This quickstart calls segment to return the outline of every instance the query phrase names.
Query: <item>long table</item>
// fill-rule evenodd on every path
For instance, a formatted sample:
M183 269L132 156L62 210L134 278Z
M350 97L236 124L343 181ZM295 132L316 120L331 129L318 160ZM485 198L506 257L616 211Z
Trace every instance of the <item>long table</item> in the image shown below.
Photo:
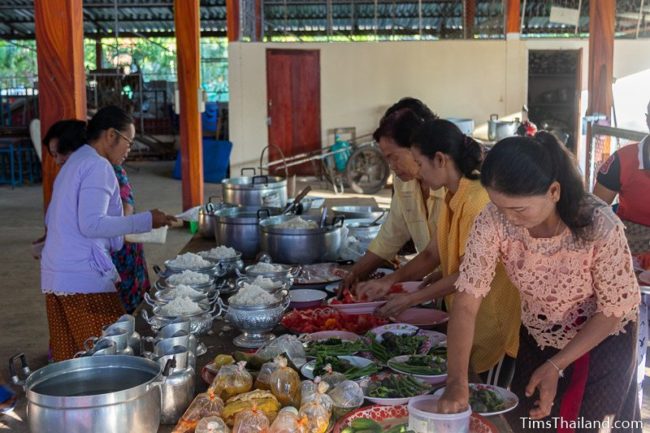
M200 375L201 368L212 361L217 354L228 354L241 349L233 345L233 339L241 332L223 321L218 320L214 322L212 330L207 335L203 335L198 338L207 346L207 353L197 358L196 387L196 393L202 392L207 389L207 385L203 380ZM214 240L205 239L196 234L180 252L181 254L187 252L198 252L214 248L215 244ZM487 419L495 426L497 432L502 433L512 433L513 431L506 420L503 416L495 416ZM140 317L137 321L139 331L144 335L152 335L151 331L146 323ZM162 425L158 431L160 433L169 433L173 430L173 426L169 425ZM273 331L277 335L283 332L283 329L279 328Z

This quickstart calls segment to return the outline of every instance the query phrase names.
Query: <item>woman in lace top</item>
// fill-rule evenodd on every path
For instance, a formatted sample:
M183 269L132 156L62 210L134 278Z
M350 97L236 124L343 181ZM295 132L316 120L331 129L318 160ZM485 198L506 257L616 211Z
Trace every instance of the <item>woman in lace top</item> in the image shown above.
M605 204L584 190L583 182L571 154L549 133L538 133L535 138L512 137L501 141L489 153L482 168L481 179L492 201L476 220L465 250L465 256L456 285L458 291L448 327L449 355L449 374L446 391L439 403L439 410L446 412L458 412L468 404L467 369L476 312L490 289L489 283L498 260L502 261L511 280L520 291L522 309L519 353L512 391L520 397L520 405L507 415L515 431L531 431L531 420L547 419L546 430L535 424L535 432L559 431L557 427L583 422L610 422L616 432L614 421L639 421L639 411L634 377L639 293L622 224ZM623 431L642 431L640 425Z

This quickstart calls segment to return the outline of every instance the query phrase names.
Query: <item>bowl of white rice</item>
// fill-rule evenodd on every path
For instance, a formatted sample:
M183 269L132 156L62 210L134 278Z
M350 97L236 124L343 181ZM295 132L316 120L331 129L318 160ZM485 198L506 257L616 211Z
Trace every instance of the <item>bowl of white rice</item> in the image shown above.
M208 261L213 262L235 261L241 259L242 254L233 248L222 245L216 247L209 250L199 252L196 254Z
M215 281L214 276L206 273L202 273L190 270L185 270L185 271L169 275L167 278L160 278L156 284L156 287L161 290L165 290L174 288L180 285L184 285L192 287L194 290L206 293L212 292L215 286Z
M292 278L292 271L296 269L287 265L273 263L259 262L245 267L245 273L247 277L254 278L261 276L274 279L287 279Z
M293 278L288 278L267 277L260 275L255 277L243 276L236 281L237 288L241 289L246 285L255 285L270 293L274 293L280 290L289 290L293 283Z
M193 288L192 286L181 284L171 288L157 291L156 290L155 297L158 302L167 303L177 298L188 298L197 303L204 302L209 302L208 295L207 293Z
M174 317L187 317L201 315L210 311L210 306L206 303L197 303L187 297L178 297L163 305L154 307L153 311L155 316L167 318Z
M173 273L180 273L186 270L192 270L201 273L215 273L215 264L194 253L189 252L184 254L179 255L174 259L165 261L165 266Z

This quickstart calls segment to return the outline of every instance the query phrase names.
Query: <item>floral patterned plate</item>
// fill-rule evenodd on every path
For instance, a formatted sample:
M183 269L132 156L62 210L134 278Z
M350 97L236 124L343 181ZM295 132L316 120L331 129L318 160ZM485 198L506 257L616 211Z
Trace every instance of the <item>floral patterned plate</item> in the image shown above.
M378 422L386 429L402 424L408 424L408 411L407 406L403 405L395 406L385 406L373 405L361 408L349 413L344 417L338 420L332 429L332 433L341 433L343 429L349 426L353 419L364 418L371 419ZM472 413L470 420L470 433L498 433L494 425L479 415Z
M432 347L436 347L442 345L446 345L447 338L445 334L434 331L420 329L416 326L405 323L395 323L391 324L388 324L374 328L369 331L377 336L377 341L382 342L382 334L389 332L399 335L418 335L427 336L428 340L421 346L419 353L424 354L428 352Z

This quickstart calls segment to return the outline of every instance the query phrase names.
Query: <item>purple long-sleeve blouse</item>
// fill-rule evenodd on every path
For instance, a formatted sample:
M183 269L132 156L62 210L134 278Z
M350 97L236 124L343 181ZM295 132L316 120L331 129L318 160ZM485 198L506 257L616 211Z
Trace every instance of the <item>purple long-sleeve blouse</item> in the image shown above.
M46 216L47 236L41 259L41 289L44 293L73 294L114 292L117 273L111 259L110 252L122 248L124 234L148 232L152 229L152 216L150 211L123 217L123 209L117 180L113 169L108 160L99 155L93 147L85 145L70 156L56 178L52 197Z

